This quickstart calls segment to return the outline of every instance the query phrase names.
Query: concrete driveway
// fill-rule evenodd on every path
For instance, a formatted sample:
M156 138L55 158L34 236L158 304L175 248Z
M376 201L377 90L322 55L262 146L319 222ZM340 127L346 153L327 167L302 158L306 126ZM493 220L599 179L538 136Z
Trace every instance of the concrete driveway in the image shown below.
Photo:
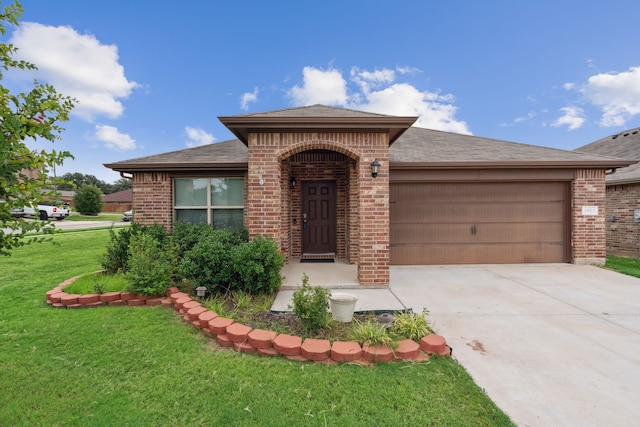
M610 426L638 425L640 418L640 280L596 267L565 264L527 265L422 266L393 266L391 272L391 291L406 305L419 313L424 306L430 310L429 318L437 332L441 333L453 348L453 355L468 371L480 387L520 426Z

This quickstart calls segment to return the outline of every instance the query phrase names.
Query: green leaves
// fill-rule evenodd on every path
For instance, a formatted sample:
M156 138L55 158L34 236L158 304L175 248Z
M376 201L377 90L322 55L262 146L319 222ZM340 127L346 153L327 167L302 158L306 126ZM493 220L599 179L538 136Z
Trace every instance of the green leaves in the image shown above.
M57 93L53 86L34 81L32 90L14 95L4 85L0 86L0 228L9 229L10 233L0 232L0 254L9 255L12 249L26 244L24 237L28 232L49 229L54 230L46 223L28 222L21 218L12 216L11 211L36 204L48 198L56 198L48 177L49 170L57 165L62 165L65 159L74 157L67 151L32 150L26 145L25 140L46 140L52 142L60 138L63 128L58 124L69 119L69 113L73 109L75 100ZM0 70L17 69L22 70L30 70L37 69L35 65L25 61L12 59L17 50L12 44L0 43ZM0 34L6 34L5 23L17 25L23 11L21 3L15 2L3 8L0 14ZM0 71L0 80L4 76Z

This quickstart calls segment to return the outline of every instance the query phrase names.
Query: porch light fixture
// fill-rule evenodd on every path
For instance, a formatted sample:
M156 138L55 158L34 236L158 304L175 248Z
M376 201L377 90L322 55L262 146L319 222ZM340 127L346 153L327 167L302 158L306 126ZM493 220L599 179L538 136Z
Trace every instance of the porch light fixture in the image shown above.
M371 174L372 178L376 178L378 175L379 169L381 165L377 160L374 160L371 164Z
M289 185L290 189L294 189L296 185L297 182L295 177L291 177L289 181Z

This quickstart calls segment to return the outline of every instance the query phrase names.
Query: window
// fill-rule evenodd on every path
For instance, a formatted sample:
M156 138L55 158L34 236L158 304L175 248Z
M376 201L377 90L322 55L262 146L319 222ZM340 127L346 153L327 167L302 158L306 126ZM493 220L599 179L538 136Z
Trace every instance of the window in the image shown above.
M174 197L175 219L179 221L197 223L206 223L213 224L215 228L234 227L239 227L243 225L244 194L244 181L242 177L232 178L174 178Z

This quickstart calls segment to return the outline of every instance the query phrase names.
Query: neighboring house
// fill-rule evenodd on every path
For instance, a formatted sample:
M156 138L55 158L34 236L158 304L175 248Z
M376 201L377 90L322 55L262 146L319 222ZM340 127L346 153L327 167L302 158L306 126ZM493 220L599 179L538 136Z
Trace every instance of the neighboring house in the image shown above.
M607 253L613 255L640 258L640 164L636 163L618 170L614 173L606 176L606 229ZM635 128L599 140L575 150L575 152L603 155L637 161L640 157L640 128Z
M605 171L627 166L633 162L593 155L411 127L418 118L390 116L317 105L306 107L218 118L239 139L109 164L111 169L132 174L135 221L142 223L160 223L170 227L175 220L205 221L218 226L245 224L251 236L260 234L274 238L288 262L302 258L336 257L357 265L359 282L366 285L389 284L389 264L446 264L554 262L603 263L605 256L604 209Z
M102 210L105 212L123 213L124 212L132 209L133 191L132 189L125 190L109 194L103 196L104 205Z

